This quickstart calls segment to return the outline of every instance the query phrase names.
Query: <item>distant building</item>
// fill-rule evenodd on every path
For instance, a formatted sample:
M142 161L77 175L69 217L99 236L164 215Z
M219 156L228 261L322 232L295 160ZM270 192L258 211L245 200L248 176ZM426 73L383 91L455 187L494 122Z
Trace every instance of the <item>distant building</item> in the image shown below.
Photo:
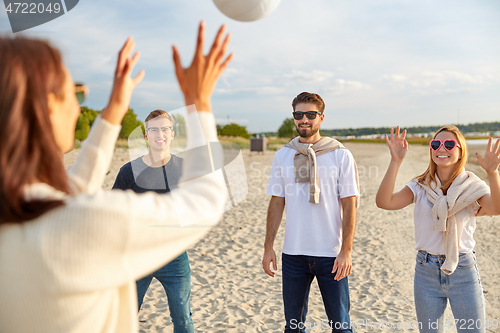
M491 136L490 132L469 132L464 134L465 137L487 137ZM497 133L496 131L495 133Z
M435 134L433 133L414 133L406 135L409 137L418 138L422 138L422 137L426 138L431 137Z

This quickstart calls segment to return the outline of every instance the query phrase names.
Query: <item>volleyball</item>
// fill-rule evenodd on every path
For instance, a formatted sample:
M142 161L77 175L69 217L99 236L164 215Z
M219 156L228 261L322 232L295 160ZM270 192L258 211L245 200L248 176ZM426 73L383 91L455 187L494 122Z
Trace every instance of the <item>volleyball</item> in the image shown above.
M216 6L223 14L232 19L243 22L255 21L263 18L269 15L277 8L281 1L282 0L212 0Z

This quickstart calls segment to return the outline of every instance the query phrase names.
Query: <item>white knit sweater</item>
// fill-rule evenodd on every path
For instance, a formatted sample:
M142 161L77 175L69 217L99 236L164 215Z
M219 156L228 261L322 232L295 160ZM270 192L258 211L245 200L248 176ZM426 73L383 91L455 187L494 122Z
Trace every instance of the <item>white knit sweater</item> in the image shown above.
M190 152L185 155L182 185L170 195L162 195L151 192L137 195L131 191L102 191L101 187L112 157L114 146L120 127L112 125L98 117L74 164L68 173L75 196L67 196L45 184L35 184L26 188L26 197L65 198L66 204L26 223L0 226L0 333L67 332L137 332L137 301L135 280L164 265L197 241L217 222L223 210L227 192L222 171L217 170L206 176L195 165L200 163ZM188 115L188 149L217 141L213 114L196 112ZM196 216L197 220L180 223L179 217Z

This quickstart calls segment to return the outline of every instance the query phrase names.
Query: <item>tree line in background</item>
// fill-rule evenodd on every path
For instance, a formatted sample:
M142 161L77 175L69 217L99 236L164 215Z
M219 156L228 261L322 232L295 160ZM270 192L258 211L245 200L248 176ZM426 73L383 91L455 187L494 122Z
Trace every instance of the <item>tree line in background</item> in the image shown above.
M357 136L377 134L386 134L390 133L390 127L380 127L376 128L372 127L364 127L366 128L332 129L321 129L321 134L325 136ZM487 132L493 132L500 131L500 122L491 122L489 123L476 123L465 125L456 125L462 133L476 132L480 133ZM294 138L297 134L294 121L292 118L288 118L283 121L277 132L266 133L267 136L276 136L286 138ZM418 126L416 127L407 127L407 132L411 134L435 132L443 126Z
M322 134L330 136L356 136L376 134L386 134L390 133L391 127L383 127L373 128L365 127L367 128L347 129L340 129L326 130L322 129ZM476 123L465 125L456 125L462 133L477 132L477 133L492 132L500 131L500 122L492 122L488 123ZM405 127L408 133L413 134L424 133L428 133L435 132L443 126L417 126L415 127Z
M364 127L366 128L333 129L322 129L321 134L325 136L357 136L377 134L385 134L390 133L390 127ZM83 106L76 125L75 134L75 139L81 141L85 140L95 119L101 112L87 107ZM123 119L119 138L128 138L135 129L140 126L142 130L144 134L144 123L138 119L133 109L129 109ZM476 132L480 133L485 132L493 132L500 131L500 122L492 122L488 123L476 123L465 125L456 125L463 133ZM247 131L246 126L242 126L235 123L231 123L223 126L218 123L217 130L218 135L248 138L251 136ZM264 133L268 136L277 136L283 138L294 138L297 134L293 118L286 118L279 128L277 132L272 132ZM176 114L172 114L174 121L174 129L177 137L186 137L185 119L182 115ZM408 133L412 134L436 132L442 126L418 126L406 128Z
M96 118L101 112L84 106L82 106L75 130L75 140L84 141L87 137L91 127ZM142 129L142 135L145 131L144 124L142 121L138 120L134 110L129 108L123 119L121 124L122 128L119 134L119 138L125 139L129 137L133 131L139 127ZM231 123L224 126L221 125L217 125L217 129L218 135L225 136L231 136L249 138L250 136L245 126L241 126L235 123ZM174 120L174 129L176 137L186 137L186 126L184 117L179 114L170 114Z

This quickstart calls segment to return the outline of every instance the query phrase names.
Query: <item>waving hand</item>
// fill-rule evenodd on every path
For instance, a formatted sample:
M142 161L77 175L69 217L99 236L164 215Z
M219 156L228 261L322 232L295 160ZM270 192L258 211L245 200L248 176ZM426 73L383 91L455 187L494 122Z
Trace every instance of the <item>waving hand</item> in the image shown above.
M386 134L385 139L387 144L390 150L392 160L397 161L402 161L406 155L408 148L408 143L406 140L406 128L400 136L400 127L398 126L395 135L393 127L391 128L390 139Z
M491 173L496 171L500 165L500 139L498 139L492 148L492 139L491 136L488 142L487 147L483 158L478 152L476 155L479 163L487 173Z
M119 53L118 59L115 72L113 87L109 101L108 106L103 110L102 117L110 122L114 124L120 124L128 109L133 91L137 84L144 78L144 71L142 70L138 73L136 77L132 78L131 73L139 59L140 54L137 52L131 57L130 57L135 45L131 37L129 37Z

